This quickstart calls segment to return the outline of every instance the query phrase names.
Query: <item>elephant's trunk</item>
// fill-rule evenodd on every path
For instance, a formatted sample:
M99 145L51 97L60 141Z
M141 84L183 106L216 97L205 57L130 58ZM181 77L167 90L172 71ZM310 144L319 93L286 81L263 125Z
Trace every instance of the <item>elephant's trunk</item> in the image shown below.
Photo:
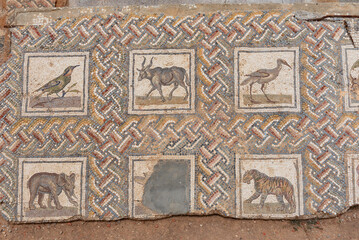
M77 196L74 194L71 196L76 200L78 200Z
M75 206L79 205L78 204L77 201L72 198L73 196L76 200L77 199L76 194L75 196L73 189L71 192L68 190L66 190L64 191L66 195L68 198L69 202Z

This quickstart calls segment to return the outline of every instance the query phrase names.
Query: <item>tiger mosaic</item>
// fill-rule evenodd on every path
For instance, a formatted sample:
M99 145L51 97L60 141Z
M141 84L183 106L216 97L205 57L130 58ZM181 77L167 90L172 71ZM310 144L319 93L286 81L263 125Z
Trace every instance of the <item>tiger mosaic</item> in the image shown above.
M253 179L254 183L255 193L249 198L244 201L244 203L252 203L252 201L260 197L261 197L260 202L260 207L263 208L267 196L271 194L276 196L277 200L281 204L281 208L278 210L282 210L286 209L286 207L282 197L286 199L289 204L289 212L295 211L294 193L293 186L288 179L281 177L270 177L266 174L262 173L255 169L250 170L245 172L243 178L243 182L249 184Z
M236 201L237 205L237 216L258 217L263 216L271 218L291 217L303 215L303 183L302 160L301 155L295 154L282 154L274 155L270 154L266 155L258 154L242 155L238 154L236 157L236 178L240 181L237 185Z

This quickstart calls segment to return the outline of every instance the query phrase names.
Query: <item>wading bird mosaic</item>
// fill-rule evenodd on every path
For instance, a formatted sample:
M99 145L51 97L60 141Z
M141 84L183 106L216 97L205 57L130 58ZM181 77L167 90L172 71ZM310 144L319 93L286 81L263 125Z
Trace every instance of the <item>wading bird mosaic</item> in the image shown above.
M244 75L249 78L247 78L242 82L239 85L243 86L249 84L250 90L250 99L251 103L258 103L260 102L254 100L253 98L252 91L253 84L258 83L256 84L261 84L261 90L266 98L268 102L274 103L267 95L264 90L266 84L267 84L275 80L278 76L282 68L282 64L287 66L291 69L292 67L284 60L279 58L278 60L277 58L277 65L275 68L271 69L260 69L254 72Z

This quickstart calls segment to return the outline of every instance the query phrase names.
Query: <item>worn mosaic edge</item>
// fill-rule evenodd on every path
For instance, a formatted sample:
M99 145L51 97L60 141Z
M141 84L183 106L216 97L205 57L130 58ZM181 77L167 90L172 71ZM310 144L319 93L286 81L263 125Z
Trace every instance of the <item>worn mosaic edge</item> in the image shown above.
M41 9L35 8L19 9L15 9L13 16L8 17L8 25L13 26L30 25L39 25L48 23L50 21L65 17L73 18L88 15L98 14L99 15L109 15L117 12L121 12L125 14L129 14L135 11L138 15L145 14L159 13L178 16L189 15L200 13L211 13L219 11L227 12L228 11L254 11L252 10L265 11L276 10L293 12L293 14L299 15L300 18L309 19L316 19L328 16L334 17L336 15L342 16L348 15L352 17L358 16L356 9L359 3L319 3L297 4L269 4L216 4L174 5L144 6L107 7L91 7L87 8L81 7L51 8Z

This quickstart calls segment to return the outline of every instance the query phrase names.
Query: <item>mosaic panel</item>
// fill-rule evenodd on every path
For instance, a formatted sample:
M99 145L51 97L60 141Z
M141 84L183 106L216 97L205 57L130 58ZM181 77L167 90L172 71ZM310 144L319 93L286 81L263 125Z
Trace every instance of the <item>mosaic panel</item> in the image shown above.
M250 155L238 156L236 166L237 170L236 173L237 183L236 190L237 216L259 217L262 216L274 217L285 217L298 216L303 214L303 187L301 155L294 154L290 155L282 154L284 155Z
M87 115L88 92L89 52L47 52L45 53L24 53L23 80L23 93L25 97L22 102L22 116L48 116L63 115L67 116L74 115Z
M160 50L134 50L130 52L129 87L129 105L128 114L154 114L187 113L195 113L195 53L194 49L172 49Z
M274 10L262 11L244 11L234 9L227 11L173 15L169 13L136 14L117 11L108 15L93 14L74 18L61 18L44 25L12 27L12 57L0 70L0 158L2 214L7 220L23 222L63 220L73 216L95 220L111 220L125 218L154 218L175 214L210 214L214 212L236 218L289 218L315 216L318 212L336 216L356 201L356 162L348 159L348 153L358 151L358 124L356 108L356 64L357 50L353 48L341 22L311 21L298 20L292 12ZM36 193L30 191L33 182L39 182Z
M235 50L235 58L236 62L234 71L236 108L237 112L282 112L280 111L288 112L292 111L296 112L300 112L300 91L299 68L299 48L286 47L284 48L239 48ZM264 65L272 66L272 68L260 68ZM288 69L282 69L284 67Z
M27 158L19 159L18 190L18 205L17 214L20 221L35 220L59 220L78 215L85 215L86 183L86 158L58 158Z
M177 155L165 155L159 156L154 155L150 156L131 156L129 164L129 216L139 218L145 218L154 217L161 214L166 215L184 214L193 212L195 203L195 156Z

